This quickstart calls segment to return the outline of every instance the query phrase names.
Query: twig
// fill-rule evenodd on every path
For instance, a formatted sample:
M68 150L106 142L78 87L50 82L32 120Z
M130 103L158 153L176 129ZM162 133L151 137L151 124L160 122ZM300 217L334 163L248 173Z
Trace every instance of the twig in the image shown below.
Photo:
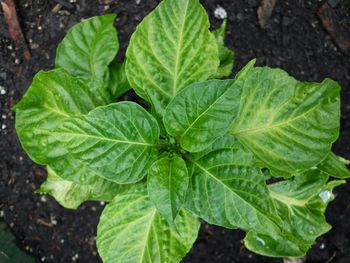
M6 24L7 24L9 33L12 39L15 43L17 47L23 50L23 55L25 60L30 60L31 56L31 55L26 42L19 23L15 7L13 0L0 0L1 5L3 10L4 17Z

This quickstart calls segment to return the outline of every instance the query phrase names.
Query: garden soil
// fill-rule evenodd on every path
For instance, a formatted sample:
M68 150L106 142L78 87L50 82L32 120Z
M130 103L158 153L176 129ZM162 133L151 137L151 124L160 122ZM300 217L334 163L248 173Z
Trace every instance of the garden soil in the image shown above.
M158 1L152 0L120 0L99 2L91 0L64 1L50 0L17 0L16 4L20 23L32 54L31 60L27 62L11 40L0 11L0 183L0 220L7 223L16 237L20 246L36 257L38 262L67 263L71 262L94 263L101 262L96 251L95 240L97 222L105 203L89 202L82 205L75 212L61 207L50 197L34 194L34 190L38 188L46 176L45 170L31 161L20 146L14 127L14 114L10 109L27 90L35 73L42 69L48 70L53 67L56 46L63 38L68 28L85 18L96 15L113 12L119 14L116 23L121 44L119 59L123 58L130 36L139 22L157 5ZM260 0L202 0L215 29L222 21L213 15L219 5L227 12L228 20L227 45L236 52L235 73L252 58L257 58L257 64L283 68L299 80L320 81L328 76L342 84L342 107L340 140L334 145L334 152L350 159L350 56L342 52L325 29L316 14L323 1L292 0L278 1L264 29L260 28L256 13ZM196 244L182 262L191 263L259 263L269 262L279 263L283 260L259 256L247 250L242 243L244 233L238 230L228 230L203 223ZM327 212L327 220L334 227L331 231L318 239L307 255L307 262L323 263L332 262L350 262L350 183L335 189L336 199L331 204ZM340 24L350 27L348 0L338 1L331 1L340 17ZM61 9L52 11L58 2L62 4Z

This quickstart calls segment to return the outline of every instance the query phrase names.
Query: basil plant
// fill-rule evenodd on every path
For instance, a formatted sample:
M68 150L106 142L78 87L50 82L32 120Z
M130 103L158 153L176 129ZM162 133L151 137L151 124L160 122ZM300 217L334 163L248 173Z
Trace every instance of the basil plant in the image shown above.
M34 162L47 167L48 178L36 192L52 195L65 208L75 209L85 200L102 200L108 202L100 218L97 234L97 248L104 263L177 263L188 253L197 237L201 219L209 223L231 229L242 229L247 232L243 243L250 250L262 255L277 257L299 257L304 255L319 236L327 232L332 227L326 222L324 213L328 204L333 198L332 190L350 176L345 160L331 152L332 144L338 139L340 118L340 88L336 81L326 79L320 83L298 81L280 69L254 66L255 60L250 61L233 79L218 80L230 76L233 68L234 53L224 45L225 25L211 33L208 16L198 0L163 0L137 27L131 38L124 62L118 64L115 60L119 46L116 30L114 26L115 15L111 14L90 18L72 27L58 47L55 62L55 69L37 73L28 91L14 108L16 112L16 129L22 146ZM121 96L131 88L136 92L142 105L129 101L121 101Z

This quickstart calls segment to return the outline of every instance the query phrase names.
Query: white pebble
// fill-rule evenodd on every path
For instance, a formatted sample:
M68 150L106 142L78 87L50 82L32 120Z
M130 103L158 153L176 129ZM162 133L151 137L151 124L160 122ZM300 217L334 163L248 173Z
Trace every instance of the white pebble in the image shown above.
M40 26L38 26L38 30L42 30L42 27Z
M9 50L12 50L13 48L10 44L8 47Z
M2 117L2 119L6 119L8 117L4 114L0 117Z
M214 12L214 16L218 19L225 19L227 18L227 14L226 10L222 7L218 5L215 10Z
M15 64L19 64L20 62L20 60L19 59L15 59Z
M0 217L3 217L4 215L4 211L1 210L0 213Z
M105 204L104 200L103 202L102 200L100 203L101 206L104 206Z
M0 87L0 94L2 95L6 94L6 90L5 87L1 86Z
M1 130L5 130L7 126L4 124L2 124L1 128L3 129Z
M139 5L141 2L141 0L136 0L136 5Z

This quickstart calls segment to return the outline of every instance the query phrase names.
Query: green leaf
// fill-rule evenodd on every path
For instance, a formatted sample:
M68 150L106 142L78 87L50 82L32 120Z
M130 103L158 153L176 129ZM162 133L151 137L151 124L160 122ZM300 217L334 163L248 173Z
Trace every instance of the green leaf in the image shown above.
M170 223L172 223L179 212L184 202L186 193L189 183L189 178L186 164L183 159L177 156L171 157L164 157L153 164L148 174L147 183L148 193L151 200L154 204L161 215Z
M97 237L97 247L100 255L104 263L174 263L178 263L186 254L190 249L196 238L200 225L198 219L189 212L182 210L175 221L176 230L169 226L165 219L159 214L153 204L149 199L145 187L137 192L134 190L127 193L116 196L111 203L107 205L103 212L98 226Z
M234 119L238 115L241 89L235 85L235 80L210 80L205 82L192 84L175 96L166 109L163 122L168 133L177 138L183 149L192 152L196 152L205 149L217 139L227 133Z
M120 97L122 95L132 88L131 87L127 79L126 73L125 70L125 62L121 63L116 63L112 62L109 66L110 75L109 84L109 88L112 95L116 98Z
M60 177L47 165L48 176L45 182L36 191L36 193L44 194L48 194L55 198L55 200L59 203L64 207L70 209L76 209L84 202L89 200L110 202L116 195L128 189L128 185L119 185L108 181L101 178L97 178L95 182L91 184L83 185L79 184L69 181L65 180Z
M91 87L86 86L81 79L73 77L63 69L56 69L51 71L45 72L41 71L35 76L31 86L18 104L13 108L16 112L16 130L23 147L33 161L42 165L55 162L54 166L61 166L60 177L77 182L83 182L88 183L95 180L95 173L86 168L84 164L75 159L69 153L65 159L60 158L62 154L60 151L61 147L54 148L48 147L48 139L52 130L60 126L65 119L73 116L86 114L91 110L98 106L110 103L110 101L101 96L98 96Z
M141 22L132 36L127 51L126 71L128 79L131 85L140 97L151 103L158 116L162 117L164 109L173 97L181 90L192 83L208 79L216 73L219 63L218 49L215 38L208 29L209 25L208 17L204 9L200 4L198 0L165 0L160 3L156 9Z
M276 176L298 174L320 163L329 153L332 143L338 138L340 114L339 99L340 86L329 78L320 83L310 83L297 81L281 69L263 68L253 68L245 72L244 76L237 79L235 83L242 88L242 98L240 106L240 113L232 125L231 134L252 151L259 160Z
M147 111L137 104L132 102L122 102L96 108L87 115L67 119L57 128L52 131L48 139L47 148L53 152L57 151L57 147L61 147L61 158L65 158L64 154L71 153L74 158L84 162L90 169L95 170L99 176L111 181L122 184L131 183L135 183L143 178L158 155L157 145L159 138L159 128L157 122ZM58 167L54 170L59 174ZM65 169L63 166L59 169Z
M108 72L108 66L113 60L117 53L119 48L119 44L116 30L114 26L115 14L107 14L109 15L98 16L90 18L79 23L71 28L63 40L59 45L57 51L55 63L56 67L63 68L73 75L89 78L103 79L103 78Z
M219 53L220 64L217 73L212 77L215 78L220 78L227 77L231 75L234 64L234 52L225 46L225 36L226 32L227 22L228 21L224 20L220 28L212 32L214 35L217 41Z
M316 238L325 233L331 228L325 219L324 213L328 204L334 197L332 193L333 188L346 182L340 180L327 183L328 177L327 175L317 170L310 170L304 174L291 179L270 185L269 188L279 214L283 221L284 231L276 236L261 234L256 231L250 231L245 238L245 244L247 248L257 253L268 256L281 257L303 257L314 242Z
M324 161L323 161L316 167L320 170L324 172L333 177L339 178L342 179L350 178L350 172L347 166L350 162L341 157L338 156L331 152Z
M187 205L189 209L209 223L229 228L241 228L247 230L253 229L258 230L264 233L269 233L278 229L279 219L265 182L263 173L256 166L256 162L254 156L240 145L237 141L232 141L222 148L218 148L195 160L191 160L192 165L189 169L191 174L190 187L188 192Z

